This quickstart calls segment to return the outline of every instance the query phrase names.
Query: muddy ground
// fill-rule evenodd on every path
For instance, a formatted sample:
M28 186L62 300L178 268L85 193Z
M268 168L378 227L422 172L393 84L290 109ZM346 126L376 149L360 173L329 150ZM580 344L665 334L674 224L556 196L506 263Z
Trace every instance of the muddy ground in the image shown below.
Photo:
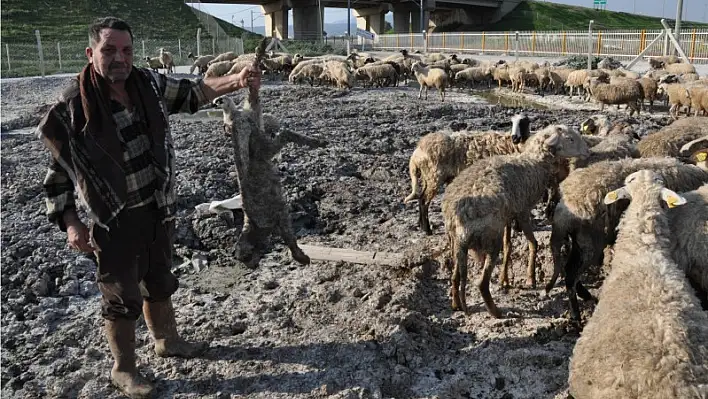
M569 357L579 330L566 321L566 299L559 287L546 299L523 287L526 242L520 234L514 235L513 288L503 291L494 286L491 291L505 318L493 320L485 310L473 281L481 274L479 265L470 266L469 313L451 312L448 297L449 273L432 253L444 244L439 197L430 208L435 234L430 238L417 229L417 205L401 203L409 190L407 160L421 135L443 128L509 129L511 116L525 107L535 129L554 123L579 124L592 110L534 109L530 103L487 104L485 98L453 90L442 105L431 91L430 101L418 101L416 87L346 91L266 82L263 91L264 108L295 131L328 141L326 148L311 149L287 145L277 163L300 243L352 249L404 253L407 263L395 267L318 261L306 266L295 264L281 242L253 271L233 259L232 246L240 232L242 213L235 211L232 218L198 214L193 208L200 203L231 197L236 193L231 144L224 138L220 119L176 115L170 118L177 151L179 211L175 266L181 285L174 297L180 330L190 340L206 340L212 345L202 358L186 360L156 358L143 320L138 326L139 368L157 383L158 398L542 398L565 397ZM3 129L2 138L2 396L9 398L117 398L122 396L109 385L110 353L100 330L102 324L93 259L66 248L65 235L45 220L42 187L48 156L38 139L18 127L34 124L36 108L52 100L66 81L66 77L2 82ZM549 226L539 217L536 232L539 243L538 264L546 276L550 275ZM669 123L665 114L658 118L635 118L641 132ZM600 283L595 278L589 285L595 293ZM592 306L583 304L586 315Z

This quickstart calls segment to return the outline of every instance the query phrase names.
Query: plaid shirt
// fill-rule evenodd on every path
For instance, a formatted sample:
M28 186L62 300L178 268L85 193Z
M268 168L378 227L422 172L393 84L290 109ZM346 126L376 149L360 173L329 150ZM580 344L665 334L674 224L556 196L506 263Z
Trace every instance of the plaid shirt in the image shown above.
M172 184L168 192L164 193L157 189L155 179L160 171L150 149L150 138L140 132L137 124L142 123L137 112L129 112L119 103L112 101L112 113L118 129L124 157L124 167L128 196L123 208L133 208L157 201L158 208L170 208L176 203ZM193 113L209 102L204 92L201 80L176 79L142 68L137 68L150 75L157 92L162 98L163 110L169 114L180 113ZM75 189L69 173L53 157L43 184L46 197L47 215L50 221L57 223L62 231L67 230L63 220L64 210L75 208ZM57 111L65 126L71 126L69 113ZM166 138L172 148L171 136L168 130Z

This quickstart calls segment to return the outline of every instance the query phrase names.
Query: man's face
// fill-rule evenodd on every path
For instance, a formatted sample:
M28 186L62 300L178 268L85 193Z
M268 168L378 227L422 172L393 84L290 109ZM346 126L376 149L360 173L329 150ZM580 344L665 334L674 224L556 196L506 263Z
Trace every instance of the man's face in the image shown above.
M94 69L103 77L112 82L119 82L127 80L132 68L133 60L133 44L129 32L127 31L105 28L100 33L100 41L96 43L94 48L88 47L86 52L89 62L93 64Z

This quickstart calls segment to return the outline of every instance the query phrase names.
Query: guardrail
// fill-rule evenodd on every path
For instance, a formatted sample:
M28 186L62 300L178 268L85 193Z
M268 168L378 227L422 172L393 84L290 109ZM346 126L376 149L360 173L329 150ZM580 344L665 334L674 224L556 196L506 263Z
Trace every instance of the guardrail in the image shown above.
M529 56L563 57L574 55L588 55L588 31L532 31L528 32L453 32L422 34L390 34L378 35L373 42L373 48L380 50L392 50L409 49L425 51L485 53L494 54L514 54L518 47L518 55ZM613 31L592 31L591 50L593 55L601 57L611 57L622 60L631 60L644 50L663 30ZM708 64L708 29L694 29L680 33L680 41L687 56L693 63ZM645 55L650 56L659 56L667 54L669 47L667 37L666 42L660 41L654 44Z

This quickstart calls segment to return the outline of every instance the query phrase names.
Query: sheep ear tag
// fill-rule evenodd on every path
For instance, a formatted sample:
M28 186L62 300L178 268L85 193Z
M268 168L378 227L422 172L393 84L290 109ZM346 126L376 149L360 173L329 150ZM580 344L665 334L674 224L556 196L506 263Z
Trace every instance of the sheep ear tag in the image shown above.
M626 189L623 187L616 190L608 192L604 198L604 203L607 204L611 204L621 199L626 198L628 199L631 198L629 194Z
M669 208L674 208L674 207L686 204L686 199L673 191L663 188L661 194L662 200L666 202Z
M704 152L702 152L696 155L696 157L697 161L700 162L706 161L706 160L708 157L708 153Z

